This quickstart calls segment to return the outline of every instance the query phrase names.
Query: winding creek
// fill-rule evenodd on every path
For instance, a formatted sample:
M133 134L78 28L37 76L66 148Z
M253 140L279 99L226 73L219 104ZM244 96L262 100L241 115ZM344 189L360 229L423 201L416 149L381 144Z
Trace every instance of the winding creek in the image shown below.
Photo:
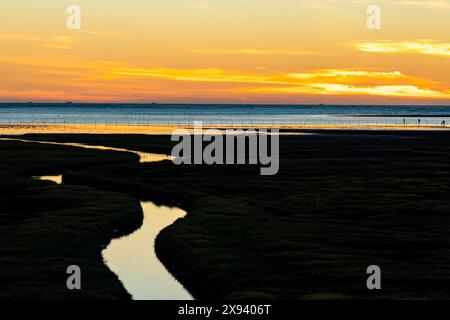
M77 147L86 149L105 150L123 152L133 153L139 156L140 163L145 163L156 162L166 160L172 160L171 156L166 155L162 154L149 153L131 150L122 148L108 147L104 146L92 145L78 143L62 142L43 141L37 140L31 140L11 138L0 138L0 140L7 141L18 141L28 143L35 143L51 145L68 146L73 147Z
M172 208L164 206L157 206L153 203L140 201L144 216L143 223L140 228L129 235L113 239L102 252L103 259L110 270L118 275L125 288L132 296L133 300L193 300L192 296L167 270L156 255L154 245L157 235L165 228L171 225L178 219L185 217L186 212L178 208ZM167 155L138 152L126 149L87 145L76 143L64 143L4 138L0 140L10 140L34 143L50 144L101 150L108 150L134 153L138 155L141 163L146 162L155 162L170 159ZM34 176L35 179L50 181L58 184L62 184L62 175L54 175L52 176Z

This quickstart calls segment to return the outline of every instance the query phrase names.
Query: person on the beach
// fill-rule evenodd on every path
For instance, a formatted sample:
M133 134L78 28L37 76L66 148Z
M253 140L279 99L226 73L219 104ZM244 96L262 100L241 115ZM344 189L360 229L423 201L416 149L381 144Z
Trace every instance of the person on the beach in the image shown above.
M403 124L405 127L406 123L406 119L403 119Z
M420 127L421 123L421 120L419 118L418 120L418 124Z

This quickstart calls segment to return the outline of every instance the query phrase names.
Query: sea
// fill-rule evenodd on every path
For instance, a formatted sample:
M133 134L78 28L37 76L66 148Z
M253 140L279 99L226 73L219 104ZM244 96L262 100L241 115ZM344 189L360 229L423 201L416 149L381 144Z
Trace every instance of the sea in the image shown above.
M450 106L428 106L344 105L257 105L215 104L102 104L80 103L0 103L0 124L115 124L144 125L159 124L184 125L199 121L205 124L248 125L312 125L317 124L342 125L346 124L411 125L417 124L438 126L450 125Z

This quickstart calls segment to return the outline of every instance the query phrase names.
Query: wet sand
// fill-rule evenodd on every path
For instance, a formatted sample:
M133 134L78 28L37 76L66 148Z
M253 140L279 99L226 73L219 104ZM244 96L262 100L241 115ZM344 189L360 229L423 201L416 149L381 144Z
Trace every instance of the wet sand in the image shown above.
M80 133L113 134L140 134L161 135L170 134L176 129L184 128L192 130L192 126L182 125L134 125L76 124L45 124L35 125L15 124L13 125L0 125L0 135L44 134L65 133ZM422 131L433 130L448 130L450 127L433 126L399 125L390 125L364 124L362 125L340 124L295 125L276 125L276 126L264 124L240 125L215 125L203 124L203 128L247 128L295 130L303 129L348 130L424 130Z

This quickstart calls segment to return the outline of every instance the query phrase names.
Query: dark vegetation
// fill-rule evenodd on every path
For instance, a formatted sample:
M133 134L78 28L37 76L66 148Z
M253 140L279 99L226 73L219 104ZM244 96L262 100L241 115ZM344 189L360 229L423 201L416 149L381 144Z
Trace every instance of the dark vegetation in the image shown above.
M432 299L449 298L450 286L450 137L446 132L345 134L310 136L286 136L281 138L281 165L279 174L271 177L259 176L259 168L251 166L175 166L169 161L153 164L111 164L70 171L65 174L66 187L81 185L105 191L126 193L143 200L152 200L161 204L176 204L189 212L188 216L166 229L159 235L156 245L159 257L178 279L198 298L212 298L339 299L343 298ZM133 135L48 135L35 138L83 142L155 152L170 152L170 137ZM366 268L373 264L380 265L382 272L382 291L369 292L366 287Z
M152 164L114 163L65 169L64 189L80 191L85 198L91 197L81 191L86 189L111 196L117 209L121 208L120 199L129 200L124 194L144 200L152 200L160 204L175 204L188 211L188 216L163 231L156 240L157 253L166 266L197 298L220 299L272 298L277 299L343 299L347 298L428 299L449 298L450 286L450 136L446 133L377 133L331 134L315 136L285 136L281 138L280 174L270 177L259 176L259 168L252 166L176 166L168 161ZM47 135L27 137L52 140L72 141L127 148L151 152L170 152L170 138L162 136L122 135ZM30 220L25 218L2 227L2 250L13 249L20 225ZM366 289L366 268L374 263L382 268L382 291L371 292ZM107 272L99 267L98 273L104 276L92 280L95 287L121 287L112 280L108 283ZM39 192L41 201L49 197L43 193L46 188L59 193L52 185L23 178ZM107 204L84 200L84 208L97 217ZM24 262L29 260L31 240L20 246ZM100 253L89 250L78 250L79 258ZM117 215L117 224L125 214L125 204L122 212L107 211L112 215ZM29 232L39 233L44 225L30 225ZM60 204L66 206L73 204L72 193ZM24 197L24 189L11 191L14 197ZM33 276L31 267L22 271L32 282ZM33 158L43 157L46 153L36 148ZM53 243L46 245L47 250L63 250ZM20 250L5 255L14 261ZM67 155L66 160L57 162L71 164L74 159ZM23 171L28 165L10 164ZM52 239L55 228L46 228ZM47 214L42 212L35 215L43 219ZM87 228L81 220L77 228ZM28 287L15 287L23 293ZM102 235L111 237L110 229ZM10 239L3 240L5 230ZM113 217L104 215L101 220ZM88 150L92 156L98 153ZM47 255L42 251L41 259Z
M32 179L32 175L59 174L68 169L79 169L110 163L124 163L137 162L137 158L134 154L80 149L31 143L0 141L0 299L126 299L130 297L115 275L106 268L101 258L101 248L109 242L111 238L135 230L142 222L142 213L138 201L122 193L107 192L87 186L64 184L60 186L50 182ZM82 290L69 291L66 287L67 267L74 264L80 266L82 273Z

